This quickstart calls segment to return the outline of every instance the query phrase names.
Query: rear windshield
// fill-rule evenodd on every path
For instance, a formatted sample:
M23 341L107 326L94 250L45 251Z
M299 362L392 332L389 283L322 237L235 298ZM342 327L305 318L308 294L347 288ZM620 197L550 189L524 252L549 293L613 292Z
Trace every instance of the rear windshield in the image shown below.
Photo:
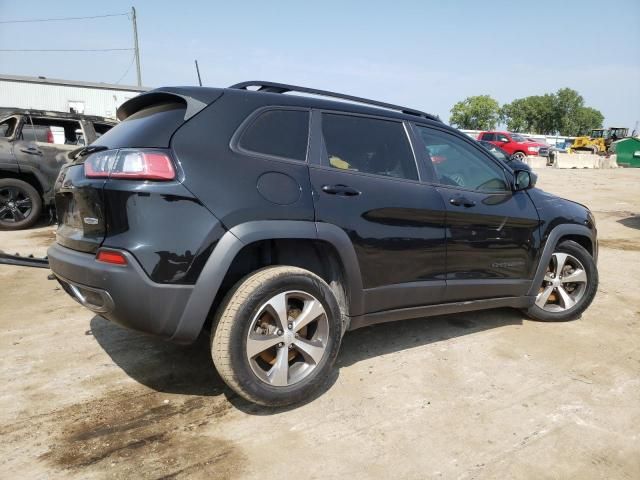
M184 122L186 107L184 102L161 102L142 108L102 135L95 141L93 145L101 145L111 148L138 147L149 147L164 148L168 147L172 135Z

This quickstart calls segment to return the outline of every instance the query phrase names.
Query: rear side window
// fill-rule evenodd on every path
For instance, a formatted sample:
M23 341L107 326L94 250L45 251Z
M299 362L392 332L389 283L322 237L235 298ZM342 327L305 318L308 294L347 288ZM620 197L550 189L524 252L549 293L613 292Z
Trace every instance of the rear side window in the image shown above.
M43 143L51 143L61 145L84 145L81 126L78 121L43 117L25 117L25 122L22 128L22 139L26 141L31 141Z
M402 123L363 117L334 114L322 114L322 127L328 158L328 164L334 168L399 178L418 180L417 167Z
M278 110L265 111L257 117L243 133L239 141L238 145L242 150L267 155L302 161L306 161L308 138L309 112L300 110Z

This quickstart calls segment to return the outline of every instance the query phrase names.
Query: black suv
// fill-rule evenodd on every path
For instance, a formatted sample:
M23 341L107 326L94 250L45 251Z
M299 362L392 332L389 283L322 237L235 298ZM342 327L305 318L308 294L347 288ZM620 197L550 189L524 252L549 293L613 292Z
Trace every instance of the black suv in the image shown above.
M56 243L48 251L51 268L66 291L87 308L120 325L183 343L193 342L203 330L211 332L211 352L217 370L228 385L247 400L266 405L284 405L306 399L325 382L346 331L382 322L498 307L515 307L540 320L561 321L578 317L593 300L598 284L596 230L593 215L585 206L534 189L535 175L527 170L512 170L472 139L423 112L337 93L266 82L247 82L224 89L187 87L161 88L128 100L117 112L122 122L82 151L61 172L56 185L56 206L60 222Z
M53 205L54 193L53 187L62 165L69 161L68 155L79 148L95 140L114 126L115 122L102 117L81 115L70 113L35 110L16 110L0 117L0 228L10 230L25 229L36 223L43 209Z

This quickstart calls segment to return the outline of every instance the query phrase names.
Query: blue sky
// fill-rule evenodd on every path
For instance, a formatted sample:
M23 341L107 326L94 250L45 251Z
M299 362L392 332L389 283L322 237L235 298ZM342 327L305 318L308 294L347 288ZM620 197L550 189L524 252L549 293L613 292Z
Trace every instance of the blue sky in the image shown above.
M633 127L640 118L640 0L600 1L471 1L389 0L304 2L300 1L153 1L119 1L101 2L0 0L0 20L98 15L128 11L133 3L137 9L144 86L197 84L193 62L197 57L205 86L225 86L243 80L272 80L344 92L422 109L448 119L451 105L469 95L489 94L502 103L524 96L552 92L563 87L576 88L584 97L587 104L605 113L605 124ZM0 24L0 48L126 48L132 45L131 25L126 16L83 21L22 24ZM0 53L0 73L116 83L131 64L131 52L79 53ZM135 84L135 69L133 65L120 83Z

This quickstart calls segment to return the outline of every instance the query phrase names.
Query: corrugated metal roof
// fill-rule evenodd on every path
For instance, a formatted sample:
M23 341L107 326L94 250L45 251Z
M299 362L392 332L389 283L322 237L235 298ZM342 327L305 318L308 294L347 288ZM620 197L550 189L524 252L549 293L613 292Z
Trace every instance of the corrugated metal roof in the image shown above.
M69 80L55 79L43 77L36 77L0 74L0 80L24 83L31 83L51 85L58 85L80 87L110 90L118 90L136 92L144 92L151 89L148 87L144 87L121 85L117 84L97 83Z

